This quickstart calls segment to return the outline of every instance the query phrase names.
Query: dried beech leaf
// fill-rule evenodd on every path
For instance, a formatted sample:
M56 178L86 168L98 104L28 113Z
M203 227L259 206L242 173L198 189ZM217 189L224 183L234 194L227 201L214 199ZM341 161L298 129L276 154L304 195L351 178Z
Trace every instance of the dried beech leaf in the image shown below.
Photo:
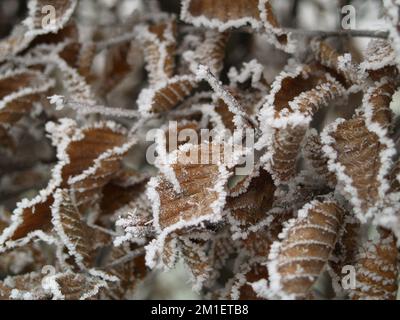
M308 161L311 166L319 176L325 180L330 187L336 186L336 179L335 174L329 171L328 166L328 159L322 150L323 146L319 135L316 130L312 129L309 133L303 151L305 157Z
M135 67L132 56L134 52L135 43L131 42L132 43L123 43L123 44L114 46L108 49L105 54L106 65L105 65L101 80L100 88L97 90L100 95L105 96L115 88L132 70Z
M345 90L343 86L328 74L308 66L298 67L296 71L292 73L282 72L277 78L272 86L271 92L266 103L261 111L261 121L266 130L263 135L268 149L264 160L276 183L287 182L295 176L297 159L301 146L304 137L314 114L321 107L338 97L344 95Z
M386 40L382 39L372 39L369 43L367 48L364 54L366 60L361 63L360 67L367 75L372 81L378 81L386 77L390 79L394 78L398 75L398 71L396 67L396 57L395 52L390 42Z
M232 226L233 237L247 237L247 229L251 226L256 224L266 217L268 210L272 208L274 195L276 188L269 173L262 169L260 169L259 173L253 177L250 182L244 181L235 186L236 189L244 189L245 191L235 193L235 189L231 192L231 196L227 200L227 204L226 206L229 211L229 221ZM241 186L241 184L249 184L246 186Z
M109 289L104 294L114 299L121 299L125 297L127 293L134 290L140 281L144 279L148 273L147 267L145 265L145 251L141 248L132 248L119 246L112 248L107 259L107 265L105 268L106 272L117 277L119 281L109 284ZM125 257L130 259L121 262ZM137 251L139 253L131 255Z
M396 245L396 241L394 237L391 233L384 231L376 241L370 241L365 244L357 255L355 264L356 274L356 289L350 291L350 298L357 300L395 300L397 295L398 285L398 276L399 272L398 265L398 251Z
M50 278L47 282L53 282L49 287L53 294L53 299L62 300L90 300L98 298L102 290L107 287L107 283L105 280L89 275L69 272L61 274L58 274Z
M52 206L52 222L57 233L63 243L67 248L70 255L74 257L75 262L80 268L84 270L91 267L93 265L95 256L93 254L93 231L87 226L77 208L73 203L66 189L57 189L54 195L54 202Z
M294 49L290 39L290 35L286 33L280 28L269 0L236 0L232 1L224 0L215 1L209 0L182 0L181 17L186 23L191 23L197 27L203 26L207 28L215 28L222 32L231 28L240 28L248 25L257 30L265 29L267 33L269 40L279 48L283 49L290 52Z
M217 2L208 0L183 0L182 5L181 18L188 23L193 23L196 27L203 26L217 28L221 31L231 27L239 27L249 24L254 28L261 28L262 25L260 15L259 4L258 0L245 1L241 0L229 1L222 0Z
M125 234L123 236L117 237L114 241L114 245L120 245L121 243L129 240L135 242L141 239L145 239L153 235L154 231L152 223L152 217L151 204L148 199L145 193L143 192L135 196L127 205L126 205L121 208L114 214L119 216L115 226L122 228Z
M180 247L181 253L186 264L190 272L193 284L193 290L198 291L203 287L203 283L209 279L213 269L210 263L210 256L207 255L207 250L210 244L206 236L206 239L187 237L182 237L180 240Z
M251 126L253 121L251 121L243 106L239 103L230 89L222 85L222 84L211 71L209 68L203 65L199 65L196 74L198 80L206 80L214 91L213 99L217 101L215 111L221 115L222 121L228 129L235 128L239 130L243 130Z
M101 213L98 219L98 223L108 225L107 221L111 219L113 215L120 215L124 212L131 212L135 210L136 205L139 205L142 210L147 210L147 200L144 194L146 185L149 179L147 175L138 174L134 172L124 172L120 174L103 188L102 192L103 194L100 205L100 209Z
M10 276L20 275L36 271L40 268L47 264L48 260L45 254L43 246L40 246L40 244L33 243L6 253L2 253L0 264L0 274L6 274Z
M144 116L148 116L153 113L159 113L169 111L185 100L191 93L196 84L195 78L192 76L176 76L174 77L162 82L158 82L155 86L149 88L143 89L139 96L138 101L139 110Z
M384 0L383 3L385 9L384 11L389 21L388 25L389 31L389 37L393 44L393 46L396 52L396 60L398 64L400 62L399 58L400 42L400 35L399 31L400 19L399 8L400 4L395 0Z
M62 80L62 85L65 92L73 101L94 105L96 102L95 96L92 88L86 80L85 75L80 74L79 71L80 55L82 46L75 40L67 38L61 42L50 45L39 45L33 48L23 55L25 56L15 58L16 61L22 65L29 67L45 67L51 65L53 70L54 69L58 71Z
M138 34L138 40L143 44L144 56L146 63L146 69L148 72L149 82L152 86L161 81L166 81L174 76L175 72L175 62L176 40L176 20L171 18L165 21L161 21L151 24L148 26L140 26L135 29Z
M44 28L42 23L44 16L41 9L48 5L48 2L44 0L30 0L28 4L29 13L27 18L20 24L16 26L9 37L0 42L0 62L1 62L10 57L19 53L28 47L28 46L35 37L51 33L55 33L62 29L67 24L77 5L78 0L60 0L52 1L51 5L55 8L55 21Z
M392 99L392 97L396 91L396 90L399 85L399 81L390 80L378 83L368 89L364 96L363 103L363 110L365 113L366 117L369 117L370 121L379 124L383 128L390 128L394 116L390 106Z
M357 252L359 248L360 224L358 220L352 216L346 215L342 229L331 258L329 262L329 272L332 278L332 282L334 290L338 293L343 292L342 283L342 279L343 275L342 271L344 266L354 265Z
M241 240L241 245L251 256L263 258L268 257L271 247L272 243L278 240L278 236L282 231L283 227L287 221L293 218L293 210L286 209L275 207L267 213L267 217L263 220L249 228L247 237Z
M393 147L393 143L386 135L386 131L382 129L379 125L370 124L361 117L348 120L339 119L325 129L322 135L322 140L324 144L323 150L329 159L328 166L331 171L335 173L338 183L342 185L343 191L346 196L353 205L358 218L364 220L372 215L374 209L384 197L389 188L389 184L385 177L389 172L391 165L391 158L394 153Z
M27 273L27 274L10 277L5 278L4 280L0 282L0 300L47 300L51 298L51 294L47 293L41 285L44 275L38 272Z
M218 145L193 145L186 151L179 151L177 154L177 163L171 166L171 176L167 177L164 175L153 178L150 180L147 192L153 208L154 222L154 226L158 235L157 239L152 242L148 248L146 260L149 266L154 266L153 260L157 250L162 250L165 239L170 234L187 228L196 227L205 223L215 223L221 220L222 210L224 206L227 193L226 189L229 173L222 161L227 160L222 158L223 152L222 147ZM205 157L207 164L199 164L200 156ZM214 161L211 159L217 159L219 162Z
M216 233L212 234L208 244L207 254L208 264L211 268L211 272L208 273L208 277L206 281L202 283L202 290L206 295L206 297L214 298L221 298L223 293L221 289L217 290L216 285L217 284L226 282L226 269L232 257L237 255L237 251L239 248L238 243L233 240L228 228L222 228Z
M39 103L41 96L54 86L54 81L46 78L45 75L38 71L21 68L1 74L0 77L0 126L9 126L15 123L22 117L29 114L34 107L34 102Z
M266 288L262 289L258 287L259 294L266 297L277 296L284 298L300 299L306 297L311 287L320 275L329 258L337 240L338 235L343 218L344 211L337 205L335 201L329 200L321 201L315 200L304 206L298 213L298 218L290 220L279 237L283 240L275 242L272 246L269 256L268 270L270 275L270 282L269 290Z
M260 299L255 291L251 285L251 283L256 282L260 280L268 278L268 270L263 260L258 258L259 259L253 259L247 262L243 263L237 272L233 280L232 286L230 290L230 298L236 300L256 300Z
M314 40L311 44L311 48L314 54L316 60L328 69L337 79L343 86L348 87L352 85L360 83L361 79L359 79L358 66L353 63L352 58L350 54L340 55L337 51L324 41Z
M192 65L190 65L192 72L195 72L198 64L207 66L214 75L219 75L223 68L225 55L225 51L229 36L228 32L221 33L214 30L206 30L204 36L204 38L201 44L193 51L188 51L184 53L184 58Z
M7 244L8 240L15 240L37 236L43 237L50 242L54 240L45 236L42 231L48 231L51 226L51 206L55 200L53 194L58 187L68 189L75 202L73 203L81 210L95 204L100 197L102 188L117 174L121 167L121 159L136 141L132 138L128 139L125 131L113 122L101 122L93 126L78 128L76 122L64 118L59 125L50 122L47 127L52 136L53 144L57 146L57 156L59 161L52 171L52 177L46 189L40 191L38 196L29 201L25 199L19 203L14 211L12 219L13 223L6 229L0 237L1 245L14 246L13 241Z

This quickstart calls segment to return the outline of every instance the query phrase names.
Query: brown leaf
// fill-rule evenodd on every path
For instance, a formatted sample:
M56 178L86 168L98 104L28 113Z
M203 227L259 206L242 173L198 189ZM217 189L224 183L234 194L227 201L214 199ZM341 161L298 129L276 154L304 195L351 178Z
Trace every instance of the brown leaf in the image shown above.
M229 298L236 300L257 300L261 299L254 290L251 285L251 283L264 279L268 278L268 271L267 267L264 262L260 259L252 259L243 263L238 270L233 280L232 286L230 290L230 294Z
M346 121L344 120L338 120L330 126L325 129L322 135L324 143L324 152L329 158L329 170L335 173L339 184L346 187L343 191L344 195L349 199L355 208L355 211L359 219L364 219L372 215L372 211L383 198L383 194L387 191L388 183L385 177L389 172L391 164L391 157L394 153L392 143L384 131L377 129L366 122L363 117L357 117Z
M86 223L83 219L77 208L73 203L66 189L57 189L54 195L54 202L52 206L52 222L56 232L67 249L69 254L74 258L74 261L78 267L84 270L93 267L95 256L93 251L94 243L94 232Z
M105 295L114 299L123 299L129 291L133 291L137 286L139 282L145 278L148 273L148 269L145 265L145 251L141 250L137 255L122 263L118 263L121 258L128 257L133 252L141 249L137 245L125 246L113 246L106 260L106 264L105 271L110 274L117 277L120 281L109 284L109 289L104 292Z
M308 137L304 146L303 152L305 157L311 166L319 176L320 176L327 182L328 186L333 187L336 185L336 178L335 174L328 170L328 162L329 158L325 155L322 149L323 147L320 136L316 130L310 130Z
M346 214L342 228L341 234L337 242L331 258L329 262L329 271L331 275L334 289L340 288L339 292L343 290L341 281L343 276L342 269L345 266L354 265L357 252L359 248L359 244L360 224L356 218Z
M269 269L271 284L271 289L279 296L287 298L293 298L300 299L306 297L311 287L318 278L327 262L336 243L344 212L334 201L330 200L321 201L315 200L303 207L298 214L298 218L291 220L284 230L283 233L282 241L274 243L269 256Z
M176 30L177 27L175 19L171 18L164 21L162 20L151 24L147 26L143 26L137 27L138 35L138 40L143 44L144 56L146 63L146 69L148 72L149 82L152 86L161 81L165 81L168 79L173 77L175 73Z
M138 101L139 111L145 116L154 113L159 113L169 111L176 107L180 103L184 101L189 96L196 85L195 77L191 76L176 76L165 81L157 83L154 87L143 89L139 96Z
M335 80L328 74L312 66L301 66L293 73L288 73L284 72L275 80L268 100L261 111L261 119L262 125L266 127L265 135L266 137L268 150L264 160L267 162L267 168L273 176L275 183L280 183L287 182L295 176L296 172L296 165L302 142L313 116L318 109L338 97L344 94L345 91L342 85Z
M10 36L0 42L0 62L2 62L8 58L19 53L28 47L31 42L36 37L42 35L56 32L62 29L68 22L74 11L77 4L77 0L58 0L52 1L51 5L55 8L55 24L48 27L43 27L42 22L45 23L49 21L44 20L46 15L42 13L42 8L50 4L45 0L30 0L28 5L29 13L28 17L24 21L24 23L19 24L15 27Z
M15 300L13 299L21 300L25 299L30 300L48 300L51 298L51 294L47 293L41 286L44 275L39 272L26 273L27 274L10 277L8 277L2 281L0 281L0 300Z
M159 233L157 239L152 242L151 246L162 251L163 243L167 236L173 232L184 232L183 230L203 225L205 223L216 223L220 221L227 193L226 189L229 173L223 164L218 164L217 160L222 161L223 150L220 145L211 144L209 145L194 145L187 151L179 151L177 155L178 162L172 165L173 176L166 177L164 174L150 180L148 190L148 196L153 205L154 225L157 233ZM149 256L157 255L156 250ZM201 156L202 156L204 161L200 162Z
M354 84L359 84L360 82L357 66L352 61L350 56L341 55L331 46L325 41L318 40L311 41L311 48L313 52L315 59L329 71L343 86L347 88Z
M289 36L280 28L269 0L236 0L232 1L224 0L217 1L207 0L182 0L181 18L186 22L194 24L197 27L203 26L207 28L216 28L221 32L231 28L237 28L249 25L253 28L259 30L264 28L270 36L270 41L282 49L289 51L294 50L287 45L290 43Z
M398 75L398 71L396 65L396 57L395 52L390 42L384 39L372 39L369 43L367 48L364 54L365 58L365 61L361 63L361 69L366 72L370 80L374 81L378 81L386 77L393 79Z
M397 295L398 285L398 251L396 245L396 239L389 231L381 231L380 238L376 241L370 241L365 244L357 255L355 267L356 271L356 288L350 292L350 297L354 300L395 300Z
M26 199L19 203L13 214L13 224L2 233L0 241L3 246L9 240L18 240L38 233L34 231L48 231L51 226L51 206L54 200L53 195L57 188L68 189L76 204L80 211L94 205L100 197L102 188L117 174L121 167L121 160L130 147L135 143L135 139L128 139L124 130L111 122L102 122L95 125L79 129L73 120L63 120L60 125L48 124L49 131L52 135L53 142L58 148L57 154L59 162L53 170L51 179L46 189L40 191L38 196L29 201Z
M103 280L99 278L94 277L90 275L83 274L77 273L67 272L62 274L56 275L54 280L57 285L57 292L53 292L53 299L72 300L89 300L98 299L101 292L107 287L107 283Z
M25 115L28 115L33 108L35 102L38 103L41 97L49 91L54 85L54 81L48 79L45 75L38 71L23 68L19 68L0 75L0 126L8 127L12 125Z
M272 208L274 197L274 193L276 188L269 173L261 168L258 175L253 177L249 183L244 180L235 187L236 190L242 190L235 194L235 189L231 193L232 194L227 200L227 204L226 206L229 211L229 221L232 225L232 230L233 234L238 233L238 236L242 236L247 235L248 228L256 224L266 217L268 210ZM249 184L246 186L241 186L241 184Z

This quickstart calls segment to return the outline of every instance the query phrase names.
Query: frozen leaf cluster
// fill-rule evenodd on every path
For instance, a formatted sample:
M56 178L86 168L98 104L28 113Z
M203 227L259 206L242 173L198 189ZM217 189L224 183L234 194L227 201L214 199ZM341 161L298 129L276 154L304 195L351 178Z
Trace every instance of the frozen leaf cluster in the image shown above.
M124 12L123 1L55 0L56 20L49 29L42 26L42 0L29 0L25 18L0 43L0 299L131 299L156 287L154 275L184 263L194 291L206 299L396 299L398 291L400 228L400 198L399 121L395 106L400 85L399 66L399 1L385 0L382 5L388 37L374 36L362 45L349 36L333 41L318 33L301 33L287 22L296 18L297 10L270 0L228 0L134 1L134 11ZM355 286L343 286L343 268L351 266L355 273ZM149 146L148 133L152 132L153 144Z

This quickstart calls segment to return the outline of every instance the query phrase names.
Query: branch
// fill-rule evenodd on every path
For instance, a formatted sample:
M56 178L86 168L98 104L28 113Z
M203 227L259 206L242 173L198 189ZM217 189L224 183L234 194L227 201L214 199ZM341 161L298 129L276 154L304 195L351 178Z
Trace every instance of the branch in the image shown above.
M345 36L350 37L359 37L378 38L387 39L389 35L389 31L360 30L338 30L334 31L312 30L308 30L292 28L283 28L283 32L291 33L295 35L299 35L313 37L319 37L323 38L332 37L341 37ZM99 52L110 47L134 40L137 36L136 32L131 32L114 38L101 41L96 44L96 51ZM247 28L241 28L241 30L250 33L254 31L254 30Z
M96 43L96 51L99 52L103 50L108 49L113 46L123 44L123 43L133 41L136 37L137 39L137 33L135 32L131 32L115 37L116 38L107 39L103 41L100 41Z
M317 37L325 38L330 37L340 37L344 36L351 37L361 37L378 38L387 39L389 35L388 31L361 30L338 30L334 31L312 30L308 30L288 28L282 29L286 32L291 33L295 35L300 35L304 36Z
M56 105L56 109L59 110L63 109L64 107L68 107L74 110L78 113L84 115L98 113L107 116L119 117L130 118L138 118L141 116L137 110L124 109L118 108L113 108L101 105L92 105L77 101L66 100L63 96L53 96L49 97L50 103Z
M134 259L139 256L143 255L145 252L144 248L138 248L121 257L105 266L106 270L108 268L113 268L122 264L124 264Z

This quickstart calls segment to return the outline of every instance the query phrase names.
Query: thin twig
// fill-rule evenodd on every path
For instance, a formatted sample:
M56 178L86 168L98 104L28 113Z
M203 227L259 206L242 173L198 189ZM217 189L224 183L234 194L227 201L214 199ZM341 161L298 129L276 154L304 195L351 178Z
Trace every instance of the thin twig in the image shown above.
M107 265L106 266L105 268L110 268L115 267L122 264L126 263L134 259L135 258L144 254L144 248L139 248L137 249L132 251L118 259Z
M100 105L88 105L80 102L74 101L68 101L68 100L64 102L66 107L69 107L74 110L81 114L90 114L97 113L109 116L119 117L132 118L138 118L141 116L137 110L133 110L117 108L113 108Z
M319 37L323 38L332 37L340 37L344 36L353 37L361 37L378 38L387 39L389 35L388 31L363 30L338 30L334 31L312 30L297 29L289 28L284 28L283 31L291 33L295 35L300 35L314 37Z
M389 35L389 31L383 30L384 31L366 30L338 30L334 31L314 30L308 30L293 28L283 28L283 32L291 33L295 35L299 35L313 37L319 37L323 38L332 37L359 37L378 38L387 39ZM96 44L96 51L99 52L114 46L122 44L126 42L133 41L137 36L136 32L131 32L114 38L101 41ZM255 30L248 28L241 28L242 31L252 32Z
M135 32L131 32L116 37L111 39L103 40L105 41L100 41L96 43L96 51L99 52L103 50L107 49L113 46L122 44L133 40L137 37L137 33Z

